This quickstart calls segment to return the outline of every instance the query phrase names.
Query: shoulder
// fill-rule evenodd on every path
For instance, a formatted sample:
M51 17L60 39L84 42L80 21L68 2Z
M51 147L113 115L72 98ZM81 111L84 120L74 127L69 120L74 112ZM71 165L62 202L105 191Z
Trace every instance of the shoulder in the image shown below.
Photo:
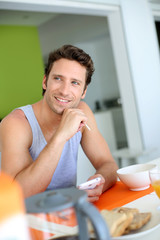
M77 106L81 109L82 108L89 107L87 103L83 101L80 101L79 106Z
M79 105L79 109L81 109L83 111L87 118L87 124L91 129L91 125L93 130L94 129L97 130L97 126L96 121L94 114L91 109L88 105L88 104L83 101L81 101ZM87 131L83 131L88 133L91 132L87 130ZM84 126L83 130L86 130L86 129Z
M82 110L86 113L92 113L92 111L86 102L83 101L82 100L79 104L78 108Z
M11 124L16 124L16 125L20 124L21 125L27 125L28 122L23 111L19 109L16 109L14 110L5 117L2 121L0 125L1 125L1 127L5 126L6 125L10 125L15 126Z
M7 139L12 137L16 139L16 135L17 136L21 137L21 140L25 135L26 139L28 135L28 137L32 137L32 134L30 126L27 119L26 119L25 115L23 111L19 109L15 109L17 110L14 110L3 119L0 124L0 140L2 141L3 138Z
M79 109L80 109L84 112L88 119L88 121L94 121L95 123L95 119L94 114L91 109L88 105L88 104L83 101L81 101L79 105Z

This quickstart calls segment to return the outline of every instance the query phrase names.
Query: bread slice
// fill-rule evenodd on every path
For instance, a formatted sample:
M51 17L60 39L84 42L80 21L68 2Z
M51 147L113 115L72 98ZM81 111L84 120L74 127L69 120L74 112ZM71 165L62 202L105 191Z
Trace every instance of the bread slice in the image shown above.
M132 230L136 230L140 228L149 221L151 217L151 213L150 212L144 213L140 213L138 209L136 208L119 207L110 211L108 210L103 210L100 212L106 223L108 227L111 237L117 237L128 233ZM93 228L90 222L89 221L88 227L89 225L89 232L92 233L94 232Z
M128 214L128 216L124 213L115 212L115 211L102 210L101 212L100 212L105 221L107 225L111 236L114 237L121 236L124 232L125 230L131 222L133 218L132 214ZM89 224L89 232L93 232L93 228L90 222Z
M127 219L118 225L116 229L113 234L113 237L117 237L125 234L126 232L126 230L132 221L133 217L132 214L128 214Z
M151 218L151 213L149 212L145 212L143 213L139 213L134 215L133 219L130 225L128 226L129 230L136 230L140 228L146 224Z
M124 207L120 207L113 210L116 212L124 213L129 214L130 212L133 216L133 218L131 222L127 228L126 227L125 234L130 232L132 230L136 230L140 228L144 225L149 221L151 217L151 213L149 212L142 212L144 213L139 212L139 210L135 208L128 208Z
M127 221L128 221L127 216L126 214L122 213L115 212L113 211L103 210L102 209L101 214L104 219L105 220L110 232L110 235L113 237L122 235L122 234L127 226L128 226ZM121 231L119 231L117 230L119 225L121 225Z
M127 213L125 214L132 213L133 215L140 212L139 211L137 208L120 207L118 207L112 210L118 212L123 213Z

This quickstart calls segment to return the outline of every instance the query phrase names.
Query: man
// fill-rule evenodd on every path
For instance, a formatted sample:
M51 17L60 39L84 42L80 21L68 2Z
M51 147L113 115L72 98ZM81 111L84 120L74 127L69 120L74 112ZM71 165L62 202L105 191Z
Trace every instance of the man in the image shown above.
M109 188L115 183L117 166L104 139L98 130L94 116L88 105L82 101L86 95L87 87L91 80L91 77L94 71L93 63L89 55L79 48L69 45L65 45L50 54L46 68L42 84L43 88L43 97L39 102L16 109L4 118L0 126L0 145L2 170L10 175L20 183L24 192L24 196L27 197L44 191L50 189L69 187L76 185L77 155L79 143L81 143L83 150L97 171L90 179L101 177L101 182L94 190L87 190L88 200L91 202L98 200L101 193ZM91 130L90 132L86 126L90 126Z

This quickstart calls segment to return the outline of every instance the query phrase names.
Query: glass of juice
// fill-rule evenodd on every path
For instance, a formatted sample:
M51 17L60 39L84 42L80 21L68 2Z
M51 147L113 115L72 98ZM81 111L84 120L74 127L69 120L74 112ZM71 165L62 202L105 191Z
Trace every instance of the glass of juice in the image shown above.
M149 173L150 178L151 182L152 185L158 197L160 198L160 166L158 166L155 168L150 170Z

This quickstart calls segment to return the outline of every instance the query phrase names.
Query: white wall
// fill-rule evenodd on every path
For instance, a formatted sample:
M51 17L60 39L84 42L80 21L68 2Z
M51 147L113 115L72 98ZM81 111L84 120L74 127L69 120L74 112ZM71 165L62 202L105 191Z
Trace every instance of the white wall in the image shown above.
M43 56L47 57L49 52L54 49L64 44L74 44L80 42L86 42L94 39L94 38L107 36L109 34L108 29L108 27L106 17L101 17L85 15L77 15L70 13L72 14L60 14L56 17L45 23L39 26L38 29Z
M128 52L128 56L133 85L138 116L142 140L144 149L153 148L155 147L160 148L159 140L160 138L160 113L159 109L160 103L160 66L159 51L154 21L150 7L146 0L129 0L122 0L121 3L125 37Z
M118 84L117 79L115 66L113 57L112 48L109 35L106 37L101 38L94 40L94 39L87 42L76 43L77 46L83 49L88 53L89 53L92 58L94 62L95 68L95 73L94 73L92 81L88 88L85 100L89 105L94 112L95 108L95 101L99 101L101 105L102 109L105 109L103 102L106 99L118 98L120 96Z

